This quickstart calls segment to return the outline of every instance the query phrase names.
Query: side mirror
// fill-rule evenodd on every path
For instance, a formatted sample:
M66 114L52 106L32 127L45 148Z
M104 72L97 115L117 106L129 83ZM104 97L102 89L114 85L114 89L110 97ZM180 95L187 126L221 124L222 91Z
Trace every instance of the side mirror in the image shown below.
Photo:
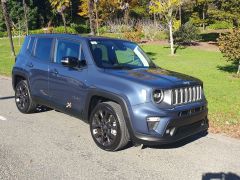
M78 58L74 57L67 56L69 57L63 57L61 61L62 65L69 67L77 67L79 63L79 62Z

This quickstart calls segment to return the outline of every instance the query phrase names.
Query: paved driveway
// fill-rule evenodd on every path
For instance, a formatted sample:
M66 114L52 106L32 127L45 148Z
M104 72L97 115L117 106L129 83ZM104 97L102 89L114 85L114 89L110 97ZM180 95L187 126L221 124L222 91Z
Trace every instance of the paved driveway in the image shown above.
M27 115L21 114L16 108L11 87L11 80L8 78L0 77L0 179L40 179L38 180L48 179L52 180L57 179L157 179L202 179L206 180L213 179L240 179L240 141L220 135L209 134L203 137L197 136L186 141L172 146L156 147L142 147L130 147L122 151L113 153L100 150L94 143L91 138L88 125L80 120L55 111L50 111Z

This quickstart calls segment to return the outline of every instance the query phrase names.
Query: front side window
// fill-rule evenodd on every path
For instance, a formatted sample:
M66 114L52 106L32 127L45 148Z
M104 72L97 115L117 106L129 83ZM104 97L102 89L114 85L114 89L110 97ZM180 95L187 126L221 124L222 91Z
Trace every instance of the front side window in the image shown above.
M57 40L55 55L55 62L60 64L62 59L64 58L62 57L74 57L78 59L79 59L80 43L68 41L66 40Z
M51 38L37 38L37 41L35 51L35 57L40 60L42 61L49 62L51 57L51 52L53 39Z
M91 49L94 60L98 67L105 68L144 68L155 67L154 63L150 60L140 47L136 44L131 42L119 40L102 39L100 40L91 40L89 41L90 49Z

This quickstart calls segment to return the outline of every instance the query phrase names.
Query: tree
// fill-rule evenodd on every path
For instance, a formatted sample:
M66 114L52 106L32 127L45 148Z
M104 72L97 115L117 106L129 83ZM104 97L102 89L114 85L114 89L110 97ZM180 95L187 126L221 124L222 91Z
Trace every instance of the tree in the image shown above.
M80 12L78 12L78 15L85 17L88 17L89 18L90 30L91 32L90 33L91 35L95 35L96 33L96 21L94 13L94 0L80 0L81 5L79 7Z
M231 32L227 34L221 34L218 41L220 50L227 59L227 60L232 61L238 63L238 69L237 73L239 76L240 72L240 30L239 30L236 29Z
M128 25L129 21L129 17L131 9L132 10L134 10L135 7L139 6L139 2L136 0L119 0L118 3L118 10L119 8L122 12L123 10L124 17L123 15L124 20L124 24L127 25Z
M199 19L202 19L201 23L202 23L203 30L205 30L206 26L206 18L209 5L209 3L213 0L196 0L196 4L200 12L198 13L202 15L203 16Z
M214 0L214 2L213 2L216 8L211 11L212 14L215 20L221 21L225 21L232 22L235 27L238 27L240 22L239 23L240 15L240 1L238 0Z
M28 36L29 32L28 23L28 19L27 12L28 14L27 10L28 12L27 8L28 10L27 5L25 1L25 0L22 1L23 5L24 12L25 26L26 33Z
M95 17L94 19L94 1L93 0L89 0L88 3L88 7L87 5L88 9L88 13L90 24L90 26L91 34L94 35L96 34L95 25L96 25L95 21L96 23L96 19L94 22Z
M150 9L150 13L157 13L162 15L164 19L167 23L169 30L170 43L171 51L171 55L174 55L174 47L173 30L173 25L176 14L176 12L179 7L181 3L181 1L179 0L153 0L150 2L152 2L149 7Z
M176 43L178 44L182 44L191 45L193 41L199 40L200 39L199 34L199 29L192 24L192 22L188 21L190 22L188 22L184 24L175 32L174 33L174 38Z
M13 43L12 34L10 20L9 15L7 10L6 1L7 0L1 0L1 3L3 15L4 17L7 30L9 39L10 41L10 45L13 57L14 55L15 57L15 51Z
M80 0L80 3L78 15L82 16L83 17L87 17L89 18L91 33L93 36L96 32L96 28L97 30L99 25L100 26L102 22L106 22L110 17L114 15L119 6L119 4L118 0L110 0L112 1L104 0Z
M49 0L50 4L51 2L52 9L53 7L56 11L57 9L58 14L59 12L61 16L64 24L65 32L66 33L67 33L66 20L64 12L66 8L68 8L70 4L70 0Z

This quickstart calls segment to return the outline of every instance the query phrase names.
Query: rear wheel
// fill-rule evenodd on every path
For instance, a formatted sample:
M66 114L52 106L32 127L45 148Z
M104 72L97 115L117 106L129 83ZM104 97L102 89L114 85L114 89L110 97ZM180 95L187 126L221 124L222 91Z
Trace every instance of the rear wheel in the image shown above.
M26 80L21 80L17 85L15 89L15 99L16 105L20 112L25 113L31 113L35 111L37 106L33 101L31 97L28 85Z
M112 102L105 102L103 103L99 103L94 109L91 114L90 121L90 126L91 134L95 142L101 149L109 151L116 151L122 149L128 143L129 139L129 135L125 120L123 115L122 110L119 104Z

